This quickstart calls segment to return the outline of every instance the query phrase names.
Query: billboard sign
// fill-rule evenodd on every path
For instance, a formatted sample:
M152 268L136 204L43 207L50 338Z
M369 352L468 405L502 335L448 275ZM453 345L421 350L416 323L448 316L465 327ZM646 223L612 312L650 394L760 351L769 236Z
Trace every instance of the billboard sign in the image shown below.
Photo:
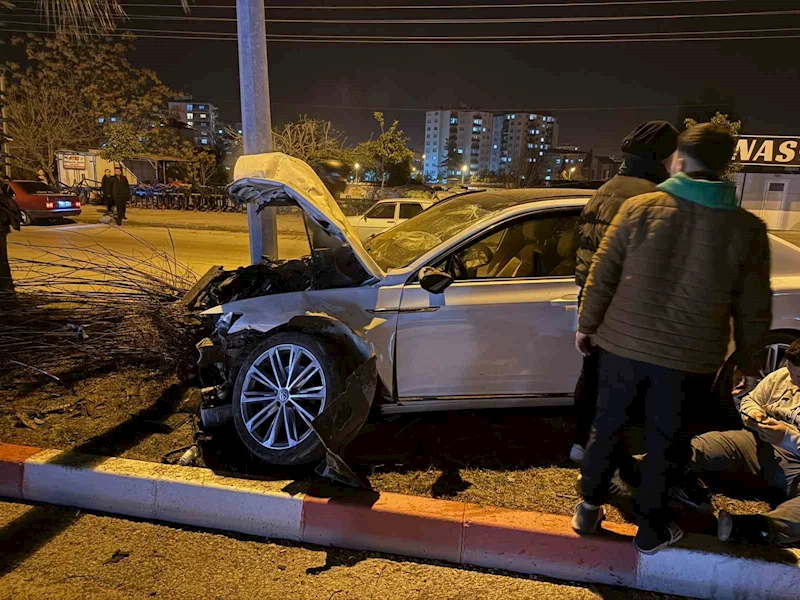
M762 136L740 135L734 156L734 161L740 164L747 165L775 166L788 167L786 166L800 167L800 137L786 136Z
M78 154L63 154L63 165L65 169L80 170L84 170L86 167L86 157L82 155Z

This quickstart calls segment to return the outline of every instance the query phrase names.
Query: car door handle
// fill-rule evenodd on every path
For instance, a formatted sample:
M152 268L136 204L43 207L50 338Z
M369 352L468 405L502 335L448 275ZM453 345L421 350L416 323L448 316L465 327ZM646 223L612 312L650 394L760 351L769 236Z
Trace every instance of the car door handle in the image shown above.
M393 220L387 220L387 224L393 224L396 222Z
M578 294L569 294L567 295L550 301L550 304L554 306L562 306L567 307L572 306L576 306L578 301Z

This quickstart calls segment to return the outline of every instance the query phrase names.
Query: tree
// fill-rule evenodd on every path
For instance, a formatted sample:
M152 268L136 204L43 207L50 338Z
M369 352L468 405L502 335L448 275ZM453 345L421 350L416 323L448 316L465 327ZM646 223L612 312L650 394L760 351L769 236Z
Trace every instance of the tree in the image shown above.
M125 123L114 124L106 128L106 141L101 152L101 157L106 160L117 162L121 162L127 160L144 153L144 146L139 134L132 125Z
M453 136L448 139L446 153L444 159L440 162L439 167L447 169L447 177L449 177L452 172L459 172L463 165L464 159L462 154L458 152L457 142L454 136Z
M723 114L718 111L708 121L727 130L733 137L738 139L742 125L740 120L732 121L728 114ZM731 162L724 177L727 181L734 181L737 173L742 169L742 164ZM686 118L683 123L686 128L692 127L699 122L692 118Z
M386 130L383 112L375 112L374 117L380 126L381 132L378 138L370 148L374 151L375 160L381 182L381 189L385 184L386 174L389 169L396 173L401 172L401 165L407 174L410 174L410 163L413 158L413 153L408 147L408 139L399 127L399 123L396 119L390 127Z
M273 128L273 142L275 150L300 159L306 162L315 169L322 162L328 160L343 160L347 153L344 146L345 140L343 134L335 129L330 121L313 119L303 114L297 121L287 123L281 128Z
M12 62L5 65L10 79L7 108L13 158L17 166L29 171L40 168L53 177L54 152L60 149L99 147L108 135L120 142L123 136L130 139L127 132L112 129L116 123L128 125L144 141L160 124L167 99L176 96L151 70L133 68L127 59L128 52L132 50L133 36L125 35L120 42L110 38L76 39L63 34L45 38L34 35L13 39L11 43L24 45L28 64L24 70Z

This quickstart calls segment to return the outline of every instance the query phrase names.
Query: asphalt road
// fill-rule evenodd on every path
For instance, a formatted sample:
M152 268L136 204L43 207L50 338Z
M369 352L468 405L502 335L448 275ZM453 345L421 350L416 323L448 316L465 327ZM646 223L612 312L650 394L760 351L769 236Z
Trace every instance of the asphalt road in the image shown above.
M229 269L249 264L248 237L246 233L153 227L118 228L106 225L69 224L65 225L36 225L25 227L19 232L13 232L9 237L9 253L11 257L35 256L36 250L25 245L66 247L66 246L89 247L100 245L116 252L132 255L149 255L148 244L172 254L173 246L178 260L191 268L200 275L213 265L221 265ZM278 238L281 258L294 258L308 253L308 243L298 236L282 237Z
M0 600L54 599L71 600L101 599L106 600L165 598L172 600L225 599L291 600L400 599L457 599L622 600L656 600L664 596L584 584L544 581L536 578L483 569L464 569L441 563L266 540L246 536L209 532L92 514L73 509L0 501Z

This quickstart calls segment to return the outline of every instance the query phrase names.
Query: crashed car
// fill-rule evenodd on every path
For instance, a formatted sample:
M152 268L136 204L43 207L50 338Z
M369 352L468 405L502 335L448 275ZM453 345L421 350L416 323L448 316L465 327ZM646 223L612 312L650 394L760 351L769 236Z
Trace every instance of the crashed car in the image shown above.
M252 453L267 463L286 465L306 463L321 458L330 445L340 450L359 430L370 412L396 413L459 409L570 405L581 361L574 347L578 290L574 280L579 216L592 191L563 189L488 190L453 196L363 244L321 181L305 162L277 153L241 157L228 192L234 200L264 207L294 205L304 211L312 255L304 260L266 263L231 272L210 272L191 296L214 322L214 334L201 344L202 364L217 373L213 405L230 413L239 436ZM800 334L800 249L771 236L774 298L774 332L765 351L765 373L781 364L786 347ZM720 378L731 382L736 366L732 356Z

